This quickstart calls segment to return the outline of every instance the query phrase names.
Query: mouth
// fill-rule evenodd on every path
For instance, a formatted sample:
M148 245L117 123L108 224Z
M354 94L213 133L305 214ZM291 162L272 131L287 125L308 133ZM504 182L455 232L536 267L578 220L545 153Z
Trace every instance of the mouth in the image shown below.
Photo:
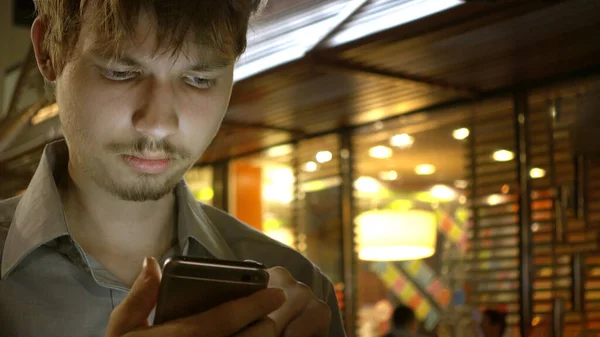
M124 155L122 156L125 162L137 172L139 173L154 174L158 174L163 173L168 170L172 162L172 158L163 154L161 155L155 155L149 154L147 155Z

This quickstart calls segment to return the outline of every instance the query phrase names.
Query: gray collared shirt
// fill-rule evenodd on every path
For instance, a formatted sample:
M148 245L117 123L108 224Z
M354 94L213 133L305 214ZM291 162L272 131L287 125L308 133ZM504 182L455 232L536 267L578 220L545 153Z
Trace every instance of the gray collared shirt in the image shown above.
M21 196L0 202L0 337L67 336L104 336L110 312L127 296L128 288L83 250L70 236L55 180L65 173L68 156L66 144L62 141L48 145L26 192ZM223 259L242 260L250 259L261 262L268 267L282 266L289 270L296 279L310 286L316 296L327 302L333 313L329 337L345 336L333 286L317 267L296 251L269 238L225 213L196 201L183 180L175 188L177 204L177 244L161 260L176 254Z

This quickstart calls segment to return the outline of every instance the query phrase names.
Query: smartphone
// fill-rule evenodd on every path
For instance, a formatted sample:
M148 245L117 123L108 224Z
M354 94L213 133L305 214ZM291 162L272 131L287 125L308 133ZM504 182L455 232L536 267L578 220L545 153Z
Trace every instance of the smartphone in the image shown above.
M248 296L267 287L269 279L269 275L265 266L259 263L199 258L184 256L169 258L164 264L162 277L154 320L154 324L160 324L175 319L197 314L229 301Z

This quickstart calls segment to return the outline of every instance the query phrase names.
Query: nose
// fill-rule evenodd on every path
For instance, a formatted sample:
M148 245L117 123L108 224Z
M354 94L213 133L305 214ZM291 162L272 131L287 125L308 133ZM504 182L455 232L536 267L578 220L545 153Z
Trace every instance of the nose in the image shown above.
M173 84L168 81L160 81L154 78L148 78L144 84L140 98L140 107L134 113L132 117L132 122L136 131L150 138L157 139L162 139L166 138L174 133L178 130L179 122L174 103L174 95Z

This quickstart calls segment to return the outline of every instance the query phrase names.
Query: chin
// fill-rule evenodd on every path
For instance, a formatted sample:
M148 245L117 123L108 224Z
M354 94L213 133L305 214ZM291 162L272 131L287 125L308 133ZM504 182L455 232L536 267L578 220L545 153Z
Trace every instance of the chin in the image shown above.
M150 174L125 174L108 181L105 178L98 182L103 188L113 195L124 201L144 202L145 201L157 201L172 193L178 182L182 179L183 175L178 172L166 172L158 175Z

